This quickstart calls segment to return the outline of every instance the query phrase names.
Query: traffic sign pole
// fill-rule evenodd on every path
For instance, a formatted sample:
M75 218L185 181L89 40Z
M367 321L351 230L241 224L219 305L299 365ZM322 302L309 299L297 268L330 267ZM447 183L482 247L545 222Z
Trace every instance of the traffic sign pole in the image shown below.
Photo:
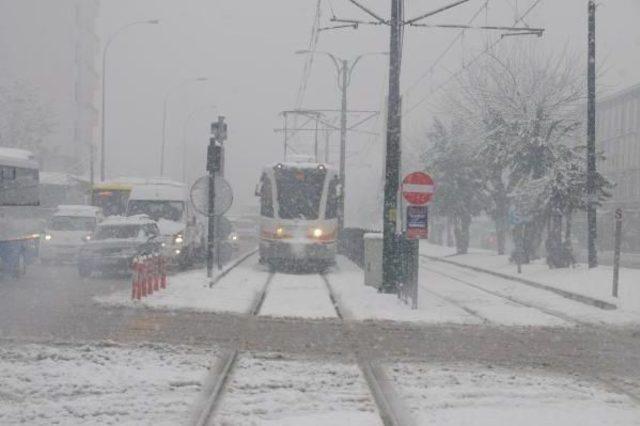
M622 209L618 208L615 212L615 235L614 248L613 271L613 280L612 297L618 297L619 272L620 256L621 249L622 227Z

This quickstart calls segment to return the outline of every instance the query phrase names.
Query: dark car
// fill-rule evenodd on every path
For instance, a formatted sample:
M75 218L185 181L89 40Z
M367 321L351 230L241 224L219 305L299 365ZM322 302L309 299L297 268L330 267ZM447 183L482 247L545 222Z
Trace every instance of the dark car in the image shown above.
M130 270L133 258L139 255L151 254L160 252L162 242L159 237L160 233L157 224L146 216L134 216L130 217L111 217L104 221L98 226L94 235L88 239L80 251L78 259L78 271L80 276L85 277L95 271L104 272L126 272Z

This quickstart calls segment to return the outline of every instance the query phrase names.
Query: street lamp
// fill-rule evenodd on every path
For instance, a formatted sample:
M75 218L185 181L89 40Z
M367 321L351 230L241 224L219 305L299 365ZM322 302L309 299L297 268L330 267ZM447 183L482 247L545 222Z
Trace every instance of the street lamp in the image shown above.
M178 90L186 86L187 84L195 82L201 82L208 81L208 77L198 77L185 80L184 81L168 90L164 99L163 110L162 136L162 140L160 162L160 176L163 177L164 175L165 153L166 143L166 132L167 110L168 103L170 96L173 92Z
M105 167L106 158L105 153L106 137L105 139L106 128L106 124L105 120L106 116L106 61L109 48L114 40L125 30L133 26L145 24L151 24L153 25L161 23L156 19L152 20L136 21L125 25L121 27L111 35L104 47L102 61L102 89L101 134L100 163L100 175L101 181L104 181L106 176Z
M332 61L336 68L337 74L338 86L341 90L341 112L340 135L340 150L339 171L342 187L338 220L338 228L341 232L344 226L344 215L346 180L345 168L347 121L347 89L350 83L352 74L355 67L362 58L366 56L377 55L388 55L388 52L370 52L359 55L352 59L350 65L348 60L336 56L331 53L324 51L298 50L294 54L322 54L328 56Z
M184 124L183 129L183 142L182 165L182 179L183 183L187 183L186 176L186 169L187 147L187 130L193 118L196 114L205 110L210 110L218 108L214 105L208 105L195 109L190 112Z

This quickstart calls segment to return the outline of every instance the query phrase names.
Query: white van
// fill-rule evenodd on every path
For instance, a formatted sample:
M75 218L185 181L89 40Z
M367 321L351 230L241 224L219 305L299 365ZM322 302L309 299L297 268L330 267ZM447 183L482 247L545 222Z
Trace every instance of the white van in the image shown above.
M90 239L95 231L97 225L103 218L102 210L98 207L83 205L59 205L52 216L48 221L41 238L39 253L41 262L44 264L51 263L55 261L75 261L77 257L79 249L83 244L83 240Z
M131 191L127 205L126 216L145 214L157 222L163 242L163 252L171 261L183 267L191 264L195 257L201 255L204 248L204 235L202 227L198 224L197 219L190 204L186 185L180 183L167 181L168 182L134 185Z

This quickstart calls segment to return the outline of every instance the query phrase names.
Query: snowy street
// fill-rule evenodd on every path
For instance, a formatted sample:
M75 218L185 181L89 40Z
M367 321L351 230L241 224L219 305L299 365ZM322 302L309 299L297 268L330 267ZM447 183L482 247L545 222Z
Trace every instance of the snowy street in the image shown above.
M212 371L207 372L221 351L238 351L238 356L213 412L212 424L302 424L366 424L379 422L378 407L363 374L370 361L386 372L397 405L419 423L435 421L444 424L463 424L479 413L490 412L514 395L495 390L507 383L516 394L536 395L550 392L573 407L565 424L582 424L574 413L596 409L584 392L605 404L613 424L634 424L640 387L640 339L637 331L640 315L627 309L604 310L512 281L425 259L421 266L418 310L412 310L393 296L381 294L364 285L362 271L344 257L325 274L275 272L257 264L256 256L249 256L210 287L199 269L170 275L168 288L139 302L130 300L130 281L123 277L79 279L72 268L56 267L53 276L46 267L33 268L30 275L20 282L3 281L0 304L3 362L0 375L9 380L38 373L39 366L29 369L21 359L52 352L45 359L70 360L79 366L96 362L90 354L105 348L111 353L100 358L101 363L127 362L125 356L133 356L150 369L170 362L192 367L188 387L157 384L157 399L173 397L177 404L166 409L190 413ZM32 408L19 415L27 388L21 387L0 398L0 411L11 425L25 416L42 419L43 425L52 417L72 425L88 418L99 424L135 422L135 400L120 410L104 413L94 408L86 397L69 402L67 413ZM520 418L530 411L547 405L547 399L528 399L524 405L515 404L512 411L503 413L505 421ZM439 399L421 396L420 382L447 389ZM118 392L118 377L93 379L108 393ZM87 388L86 378L80 369L68 378L76 389ZM470 406L464 401L467 393L482 395L482 404ZM175 383L171 366L157 380ZM45 388L38 391L39 398L58 398ZM174 423L166 410L156 412L170 424ZM335 398L318 397L335 387ZM450 368L457 370L455 386L450 381ZM492 369L479 374L476 365ZM145 419L153 418L152 411L145 411ZM151 384L144 382L136 385L147 389ZM286 402L296 400L295 410Z

